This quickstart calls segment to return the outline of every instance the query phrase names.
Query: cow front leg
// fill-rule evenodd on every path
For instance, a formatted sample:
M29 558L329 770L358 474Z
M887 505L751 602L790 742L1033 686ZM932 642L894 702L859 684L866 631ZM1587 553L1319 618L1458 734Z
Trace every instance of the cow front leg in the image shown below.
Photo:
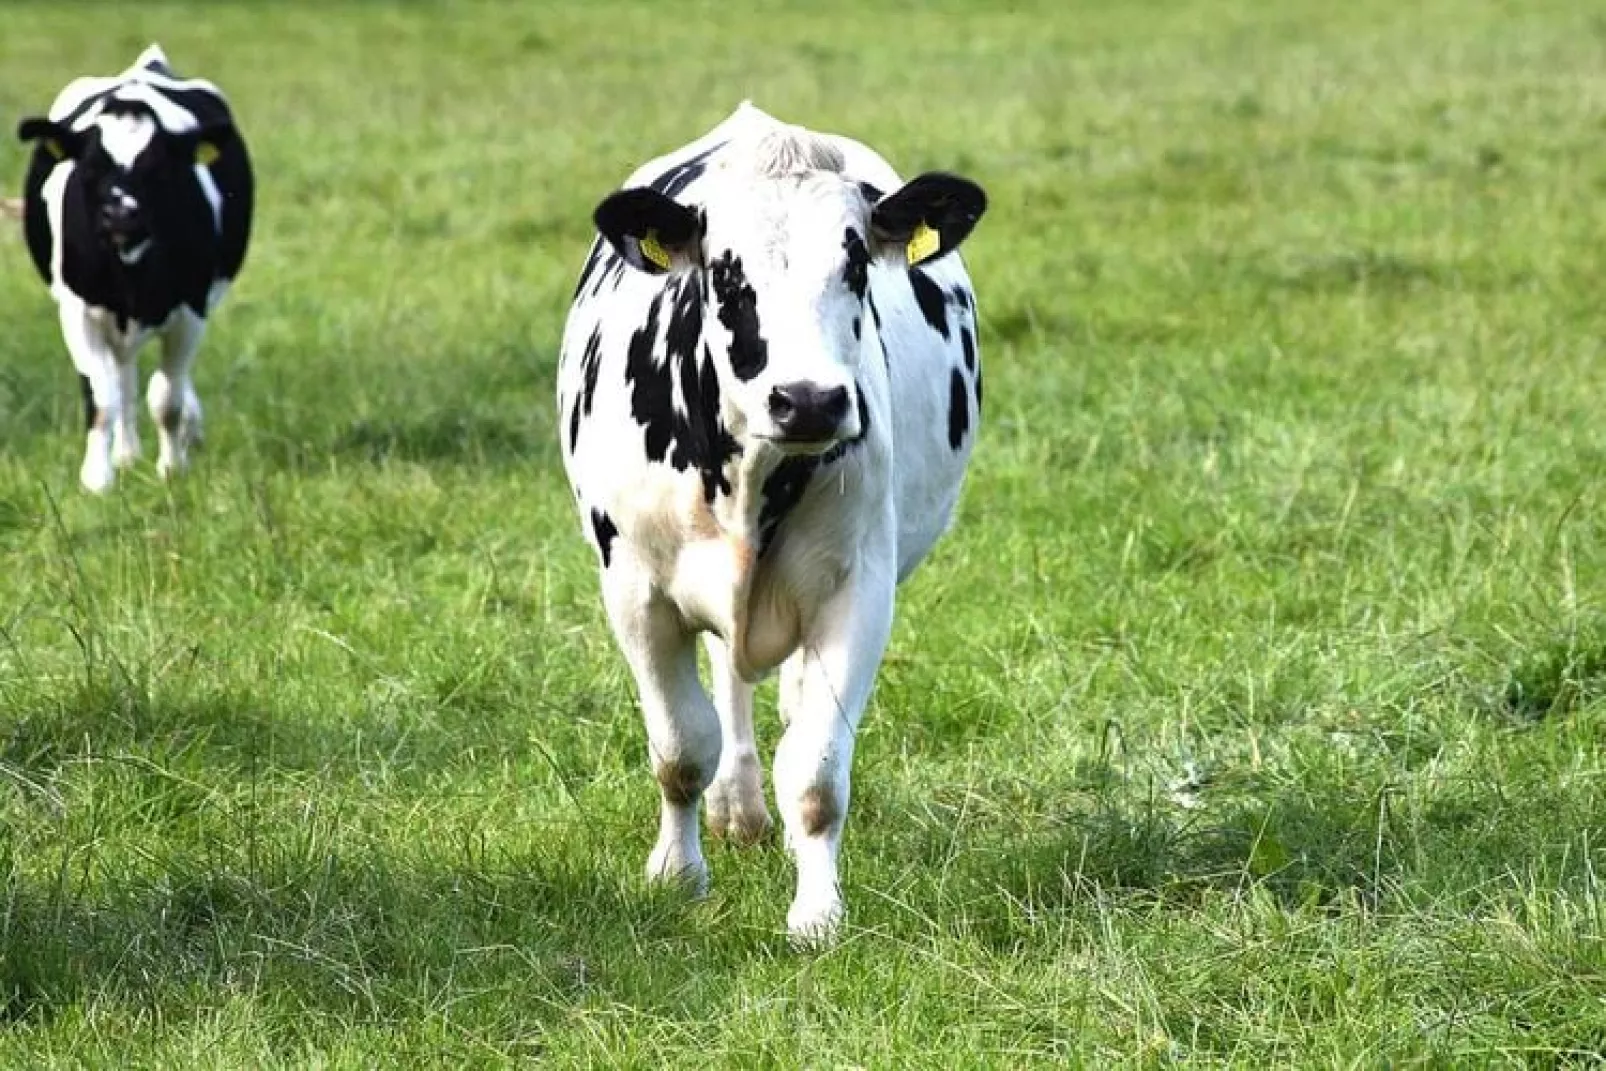
M121 354L116 365L119 383L118 395L121 403L111 423L111 459L113 467L119 470L129 468L139 459L142 449L137 425L138 366L136 353Z
M162 364L151 376L147 389L147 406L157 426L159 443L158 474L165 478L187 468L189 447L200 439L202 422L201 406L191 380L191 368L204 334L205 321L187 307L181 307L162 332Z
M774 825L764 800L763 773L757 752L753 723L754 686L741 679L735 671L726 642L711 634L704 634L709 659L715 706L719 717L722 740L719 765L705 796L706 817L711 832L739 844L753 844L765 839Z
M699 895L707 889L708 869L701 849L698 822L698 804L719 763L721 742L718 717L698 676L694 634L687 630L675 610L654 591L645 576L633 568L626 548L616 545L613 562L603 573L605 602L614 631L635 679L647 733L649 754L661 796L659 835L646 866L649 881L680 880Z
M86 425L85 453L80 471L80 482L84 488L94 493L104 492L114 484L113 437L116 429L127 427L128 397L124 390L124 374L115 348L83 304L75 300L63 300L58 308L63 339L81 379Z
M851 767L856 729L868 701L891 628L895 584L889 554L885 568L860 568L820 610L803 645L782 667L781 700L787 727L776 753L774 772L776 797L797 871L796 895L786 918L792 937L809 943L831 939L845 911L839 883L837 861L850 798Z

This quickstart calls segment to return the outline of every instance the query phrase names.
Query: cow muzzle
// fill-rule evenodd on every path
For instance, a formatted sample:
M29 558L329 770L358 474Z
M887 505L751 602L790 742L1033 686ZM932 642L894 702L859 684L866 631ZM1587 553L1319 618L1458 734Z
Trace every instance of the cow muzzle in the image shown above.
M768 413L776 433L776 440L782 444L799 446L826 445L841 437L850 411L850 397L848 389L842 386L822 387L812 382L794 382L773 387L768 399Z
M125 192L114 189L100 205L98 219L100 230L117 254L126 262L137 260L145 251L149 244L151 236L139 202Z

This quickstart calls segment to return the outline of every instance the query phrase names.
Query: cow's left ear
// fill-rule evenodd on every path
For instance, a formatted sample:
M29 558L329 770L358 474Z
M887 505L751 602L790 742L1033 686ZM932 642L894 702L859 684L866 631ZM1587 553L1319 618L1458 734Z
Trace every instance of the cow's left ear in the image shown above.
M641 271L658 274L695 267L699 263L703 224L700 213L651 188L630 188L617 191L603 200L594 211L593 218L598 231L627 263Z
M987 198L981 187L968 179L945 172L929 172L920 175L875 202L871 215L871 229L878 255L898 256L911 267L947 254L961 244L986 210Z
M17 130L18 140L25 142L33 142L58 160L78 157L84 144L82 135L61 123L43 117L32 117L20 120Z
M209 124L193 131L169 135L173 153L179 160L192 159L194 163L208 167L217 160L223 148L234 135L234 128L227 122Z

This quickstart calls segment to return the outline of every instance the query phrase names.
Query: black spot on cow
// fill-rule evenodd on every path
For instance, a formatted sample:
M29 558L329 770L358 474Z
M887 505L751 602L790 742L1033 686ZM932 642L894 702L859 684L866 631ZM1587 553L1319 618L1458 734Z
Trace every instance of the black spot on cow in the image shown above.
M963 285L957 285L952 292L953 299L959 306L973 312L975 311L975 307L973 294Z
M590 519L597 546L605 568L611 564L611 548L614 540L619 531L611 519L604 511L592 508L590 512Z
M767 365L767 344L762 335L756 305L756 293L746 280L740 259L727 250L711 266L710 277L720 321L731 335L729 357L733 374L745 382L759 375Z
M91 380L86 376L79 376L86 430L91 429L95 426L97 420L98 412L94 397Z
M726 143L721 142L671 167L648 184L651 188L671 198L675 197L705 172L708 159Z
M702 284L699 276L690 275L675 278L669 285L673 304L665 338L665 349L669 361L690 361L697 357L702 339L703 317Z
M861 317L856 315L852 321L851 327L855 340L861 339L862 333L862 328Z
M762 501L758 520L760 557L766 552L781 524L799 502L816 472L842 459L864 440L870 429L870 416L863 390L856 385L857 406L860 423L860 434L853 439L838 443L819 456L792 456L785 458L766 479L762 487Z
M604 243L600 264L602 268L594 273L595 281L589 296L594 298L605 290L616 287L625 274L628 268L627 262L611 248Z
M982 373L978 367L975 378L975 389L978 414L982 406L983 392L983 386Z
M632 335L626 354L626 381L632 385L632 415L644 428L644 450L650 461L666 462L678 470L698 469L707 500L732 489L723 468L741 449L721 419L720 391L716 369L705 349L699 352L702 294L699 276L677 276L651 300L645 325ZM662 360L656 356L658 327L666 297L672 304ZM678 384L685 413L675 411L674 387Z
M602 260L606 245L599 236L593 240L572 298L577 299L584 290L592 275Z
M659 317L664 295L662 291L652 297L645 324L632 334L626 353L626 382L632 386L631 401L633 418L644 427L644 448L649 461L664 461L673 432L672 382L669 370L655 361L655 348L658 331Z
M969 325L962 325L960 334L963 351L963 357L966 369L972 373L976 372L976 349L974 337Z
M857 300L863 300L868 288L869 253L860 235L851 227L846 230L843 245L846 256L846 264L844 270L844 280Z
M868 182L861 181L857 183L861 193L867 202L873 205L882 198L883 193L879 188Z
M682 365L682 388L693 414L677 435L677 448L671 459L677 468L696 467L700 473L705 499L711 503L718 494L729 494L732 488L724 469L729 462L740 454L740 447L720 418L719 389L717 373L712 360L706 357L699 362L686 361Z
M964 377L959 368L955 367L952 372L950 384L950 405L948 427L950 447L957 451L962 444L969 425L969 400Z
M801 499L815 471L820 466L820 459L812 456L790 456L782 460L762 485L762 501L758 521L760 555L767 551L781 523Z
M925 274L916 268L911 268L907 273L917 302L927 323L945 339L950 338L950 330L947 318L945 295L941 288Z
M599 323L593 330L582 353L581 366L583 380L581 393L576 396L570 415L569 444L571 454L576 447L582 412L587 417L591 413L601 365L601 327Z

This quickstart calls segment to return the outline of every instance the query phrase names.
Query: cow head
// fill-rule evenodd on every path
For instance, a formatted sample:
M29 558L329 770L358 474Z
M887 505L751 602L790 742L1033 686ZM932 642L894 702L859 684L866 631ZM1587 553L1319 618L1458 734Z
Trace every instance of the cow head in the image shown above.
M985 195L978 185L954 175L928 172L887 195L841 174L841 155L817 144L813 165L775 168L769 173L711 176L701 207L684 205L652 188L621 189L601 202L593 215L599 232L633 269L653 274L695 276L702 302L701 337L715 363L726 422L738 437L769 441L789 453L816 453L862 434L856 382L861 359L870 343L868 296L872 260L905 269L946 254L963 241L985 209Z
M82 130L44 117L23 119L16 130L20 140L31 141L58 160L74 162L80 180L76 190L97 237L125 264L139 263L161 240L179 176L197 166L210 164L217 156L221 139L230 135L230 127L207 127L179 134L163 131L148 108L137 106L104 110Z

